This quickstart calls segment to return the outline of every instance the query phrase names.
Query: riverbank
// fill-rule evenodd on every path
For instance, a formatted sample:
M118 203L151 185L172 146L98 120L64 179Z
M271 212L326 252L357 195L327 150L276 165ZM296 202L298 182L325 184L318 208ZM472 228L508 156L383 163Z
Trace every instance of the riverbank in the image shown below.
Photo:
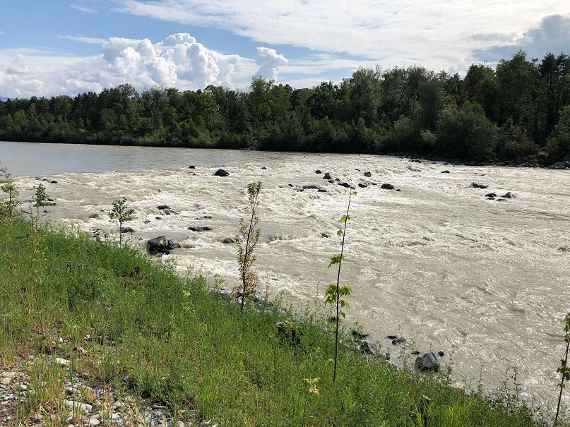
M332 384L330 359L333 341L325 326L317 321L297 321L271 309L248 309L243 315L232 301L211 294L201 278L181 278L168 268L158 267L137 251L95 242L80 234L43 229L33 234L28 223L0 224L2 239L0 246L0 310L4 314L0 326L0 363L4 366L14 365L24 354L69 360L70 369L97 384L106 384L163 405L175 413L191 410L219 425L336 425L530 426L534 425L527 411L508 398L502 402L491 402L450 387L442 379L427 375L414 375L395 369L380 358L367 358L347 348L343 348L337 385ZM300 345L293 345L279 336L275 324L281 320L293 321L300 334ZM23 417L38 415L20 413Z

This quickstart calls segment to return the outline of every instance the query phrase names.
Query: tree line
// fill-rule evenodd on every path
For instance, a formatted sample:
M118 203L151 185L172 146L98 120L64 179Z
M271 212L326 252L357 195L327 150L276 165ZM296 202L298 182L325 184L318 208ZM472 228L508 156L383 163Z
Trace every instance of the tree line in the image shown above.
M387 70L360 69L339 83L325 82L312 88L295 89L288 85L255 78L247 91L210 86L202 90L152 89L140 93L129 85L71 96L47 98L11 99L0 102L0 139L11 140L101 144L141 145L318 152L404 154L470 162L496 162L548 164L562 160L570 155L570 56L548 54L541 60L528 58L523 51L509 59L500 61L496 67L472 64L465 76L431 71L421 67L395 68Z

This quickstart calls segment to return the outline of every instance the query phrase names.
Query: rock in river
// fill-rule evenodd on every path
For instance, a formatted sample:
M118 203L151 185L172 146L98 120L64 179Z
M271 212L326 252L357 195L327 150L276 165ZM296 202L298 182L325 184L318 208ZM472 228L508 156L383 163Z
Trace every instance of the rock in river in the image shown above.
M214 176L222 177L226 177L230 175L230 173L223 169L218 169L214 174Z
M432 352L424 353L418 356L415 361L415 366L417 370L422 371L427 371L438 372L441 366L441 359L444 355L444 353L440 351L441 352Z
M146 245L148 250L149 254L153 255L160 254L169 254L172 249L178 248L181 246L173 240L169 240L164 236L160 236L153 239L148 240Z

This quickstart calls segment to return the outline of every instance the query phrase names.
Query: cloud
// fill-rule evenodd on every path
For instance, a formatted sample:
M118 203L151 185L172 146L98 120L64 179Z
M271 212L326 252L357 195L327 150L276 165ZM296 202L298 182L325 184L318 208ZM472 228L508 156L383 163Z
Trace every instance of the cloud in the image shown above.
M83 36L61 35L57 37L64 40L74 41L75 42L89 44L98 45L102 46L106 44L108 40L108 39L103 38L87 37Z
M488 48L475 51L475 57L480 60L494 62L511 56L519 50L523 50L531 57L541 58L548 53L558 54L563 53L570 54L570 16L555 15L551 15L544 18L537 27L530 30L519 37L513 36L510 39L504 40L495 39L496 44Z
M288 64L288 60L282 55L278 53L275 49L264 47L258 47L257 50L258 56L262 58L262 62L257 72L257 75L264 78L273 80L277 80L279 68Z
M472 61L474 50L490 48L497 43L495 39L487 40L473 38L473 34L521 34L537 24L541 17L552 14L570 14L570 3L557 0L520 0L513 2L490 0L395 0L297 0L265 2L261 3L257 0L118 0L125 12L136 15L151 17L166 21L224 29L264 44L290 45L338 55L352 55L379 62L384 66L419 64L435 69L463 69Z
M48 51L25 49L0 49L0 92L3 96L14 97L43 96L63 94L71 94L87 91L97 91L124 83L128 83L141 90L154 87L175 87L183 90L203 88L209 84L243 88L247 86L252 76L258 72L266 72L276 75L278 67L286 63L287 59L272 49L264 48L260 49L261 67L254 60L237 55L227 55L208 48L188 33L170 35L156 44L148 39L109 38L105 39L65 36L65 38L79 42L101 44L102 54L86 57L65 56Z
M91 7L86 6L81 4L70 4L70 7L73 9L85 14L95 14L99 12L95 9Z

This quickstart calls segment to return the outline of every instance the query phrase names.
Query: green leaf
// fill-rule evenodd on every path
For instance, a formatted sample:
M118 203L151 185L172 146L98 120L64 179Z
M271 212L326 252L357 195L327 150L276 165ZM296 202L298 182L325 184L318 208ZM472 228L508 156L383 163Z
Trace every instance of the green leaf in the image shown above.
M341 215L340 222L344 224L346 224L349 220L350 222L351 217L348 215L343 215L342 217Z
M332 256L330 260L329 267L330 268L331 266L340 264L343 258L343 256L339 254L339 255Z

